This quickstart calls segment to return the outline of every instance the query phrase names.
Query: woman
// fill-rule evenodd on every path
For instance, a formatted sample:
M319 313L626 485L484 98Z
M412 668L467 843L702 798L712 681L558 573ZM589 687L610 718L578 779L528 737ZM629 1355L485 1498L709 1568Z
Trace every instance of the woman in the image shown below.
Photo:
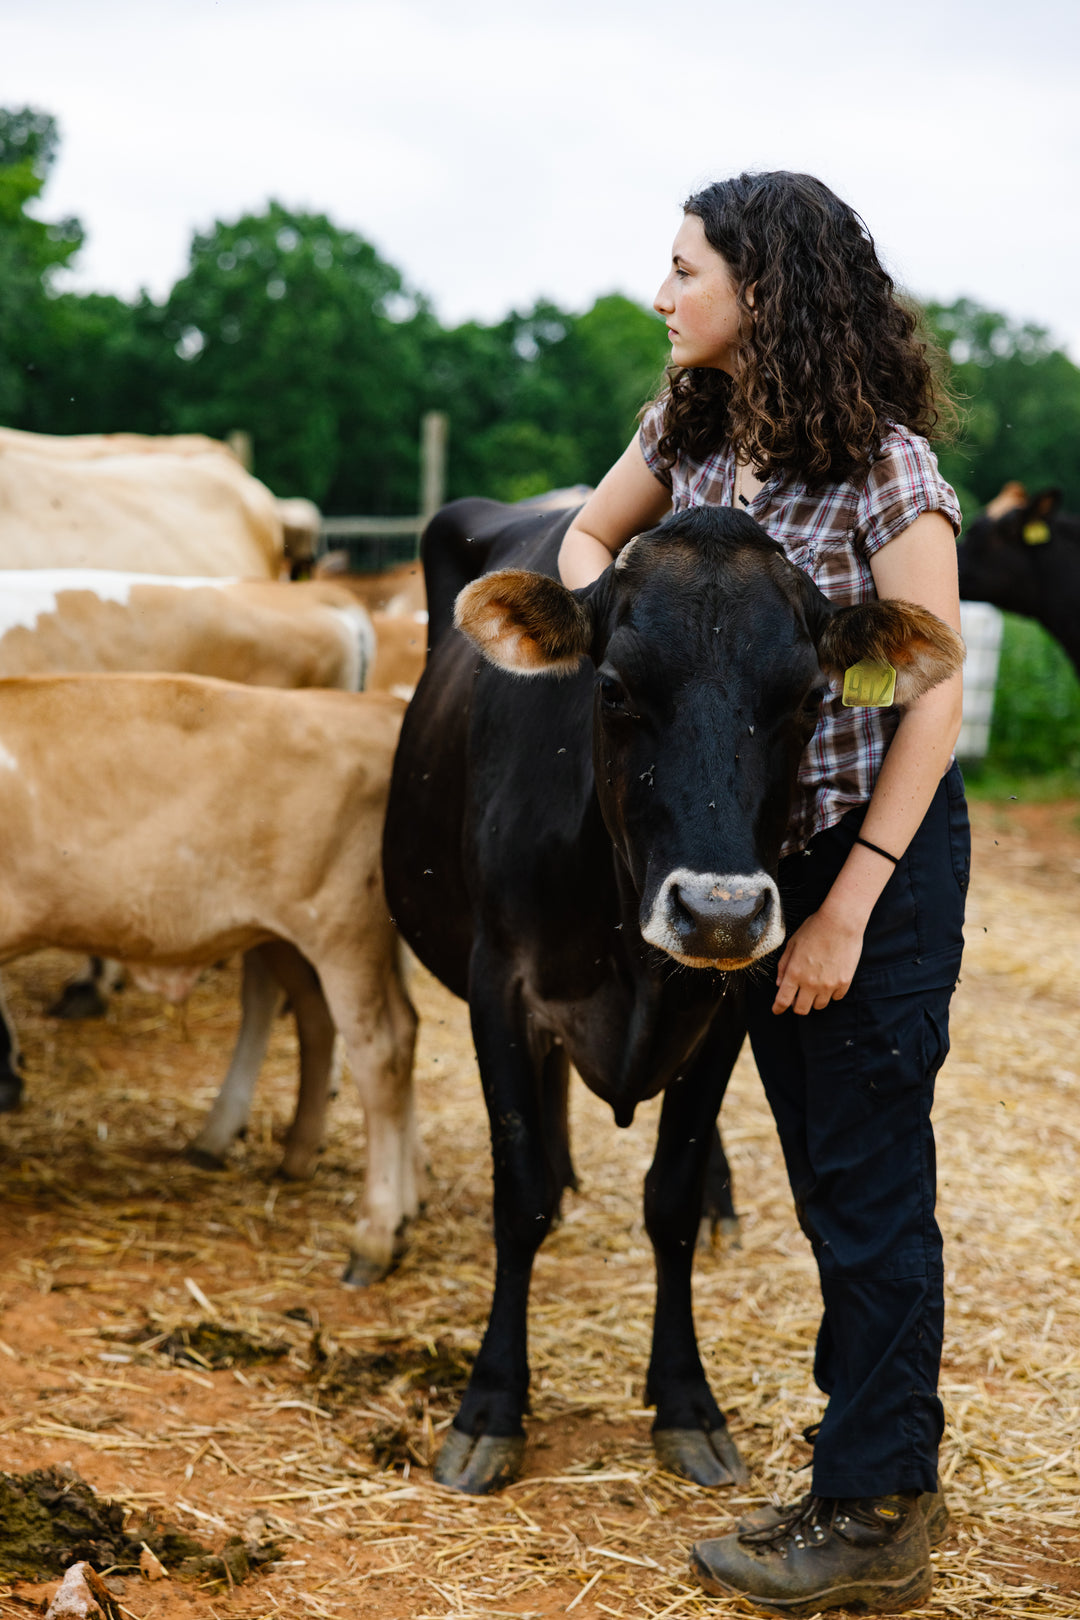
M748 979L752 1048L778 1128L798 1214L818 1262L824 1305L814 1373L829 1402L815 1438L812 1492L789 1508L758 1514L735 1534L696 1545L692 1564L708 1591L746 1596L769 1611L797 1615L854 1603L879 1611L920 1602L932 1585L927 1528L940 1529L936 1454L944 1419L936 1391L943 1325L943 1276L930 1115L935 1075L947 1051L948 1006L960 964L969 839L961 778L951 759L962 713L959 675L905 708L845 706L839 693L828 699L803 764L778 878L789 933L772 975ZM717 183L689 199L655 308L667 319L672 361L665 390L643 414L641 430L575 519L559 557L564 582L578 588L596 578L630 537L657 522L670 505L733 504L745 508L838 606L883 596L919 603L959 630L956 553L960 511L924 437L938 420L934 378L911 313L900 304L861 219L819 181L780 171Z

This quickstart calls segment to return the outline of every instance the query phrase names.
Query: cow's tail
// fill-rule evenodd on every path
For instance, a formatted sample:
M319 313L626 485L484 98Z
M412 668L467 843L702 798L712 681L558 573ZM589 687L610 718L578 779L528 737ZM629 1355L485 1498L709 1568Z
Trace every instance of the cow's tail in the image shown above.
M331 611L337 616L344 629L346 655L342 669L341 688L350 691L362 691L367 687L374 662L376 649L376 637L372 621L366 609L359 602L348 606L334 606Z

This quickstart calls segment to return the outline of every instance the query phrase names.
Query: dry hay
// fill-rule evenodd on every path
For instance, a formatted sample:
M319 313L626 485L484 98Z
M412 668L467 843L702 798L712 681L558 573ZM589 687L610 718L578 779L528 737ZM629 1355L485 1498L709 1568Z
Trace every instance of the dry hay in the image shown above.
M384 1286L359 1294L339 1287L363 1156L361 1117L351 1094L337 1099L328 1146L314 1184L289 1186L272 1178L293 1094L294 1046L284 1023L277 1029L248 1139L229 1170L215 1178L178 1158L222 1072L235 1019L236 974L216 973L195 994L184 1023L151 999L127 991L103 1025L57 1026L37 1015L59 986L64 960L44 955L11 970L30 1074L27 1108L0 1121L0 1468L8 1474L67 1463L133 1513L174 1521L219 1550L231 1533L272 1535L284 1556L243 1586L126 1580L117 1600L136 1619L326 1617L685 1616L735 1613L689 1581L685 1548L764 1496L804 1490L809 1452L799 1433L822 1407L810 1375L818 1305L812 1262L793 1218L775 1137L751 1064L742 1059L722 1118L742 1221L741 1247L702 1257L696 1275L697 1312L707 1371L755 1477L746 1492L709 1494L656 1468L642 1398L653 1284L639 1193L654 1134L655 1104L625 1133L579 1085L573 1095L574 1151L583 1186L537 1261L531 1318L533 1400L525 1478L495 1499L467 1500L433 1486L427 1472L486 1321L492 1266L486 1126L462 1007L420 972L413 988L423 1019L417 1079L434 1188L405 1264ZM1080 1407L1080 1252L1077 1212L1080 1064L1074 1003L1080 924L1072 898L1080 836L1062 819L1050 857L1010 819L985 814L970 910L968 955L936 1111L950 1300L942 1387L949 1422L941 1461L957 1532L935 1557L939 1577L926 1616L1080 1616L1078 1421ZM221 1368L160 1355L160 1344L199 1346L198 1326L212 1323L287 1352L280 1360ZM0 1616L24 1615L51 1586L0 1582Z

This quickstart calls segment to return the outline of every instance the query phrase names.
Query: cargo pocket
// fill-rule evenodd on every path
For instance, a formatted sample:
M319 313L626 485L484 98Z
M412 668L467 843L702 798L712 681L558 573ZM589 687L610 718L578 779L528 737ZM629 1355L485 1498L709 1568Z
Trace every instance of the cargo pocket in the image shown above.
M947 1027L947 1000L949 991L912 995L860 997L858 1005L855 1061L857 1087L868 1097L885 1107L890 1100L932 1084L949 1050ZM943 1010L932 1005L940 994L947 998Z

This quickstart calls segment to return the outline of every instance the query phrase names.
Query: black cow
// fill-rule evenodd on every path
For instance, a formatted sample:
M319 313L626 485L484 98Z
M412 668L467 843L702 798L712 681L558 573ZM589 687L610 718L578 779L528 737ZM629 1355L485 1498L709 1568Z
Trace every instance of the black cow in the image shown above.
M1016 484L1008 486L971 525L958 549L960 594L963 599L989 602L1002 609L1035 619L1060 642L1080 675L1080 518L1060 512L1061 490L1049 488L1031 498Z
M665 1091L655 1157L645 1181L645 1216L657 1263L657 1305L645 1400L657 1407L653 1443L663 1463L702 1484L728 1484L746 1475L700 1365L691 1310L691 1265L712 1129L744 1032L740 971L770 955L785 936L774 877L799 758L814 728L829 676L870 655L898 667L897 701L906 702L960 666L960 639L925 610L887 601L837 611L749 517L727 508L696 508L635 539L592 587L572 592L557 581L556 554L573 512L550 515L469 499L442 509L425 534L424 557L432 630L431 658L406 717L393 777L383 855L388 897L399 928L420 959L454 992L467 998L493 1138L496 1277L491 1317L462 1404L435 1467L437 1481L479 1495L514 1477L522 1459L528 1383L526 1320L531 1267L569 1173L563 1125L569 1060L625 1127L641 1101Z

